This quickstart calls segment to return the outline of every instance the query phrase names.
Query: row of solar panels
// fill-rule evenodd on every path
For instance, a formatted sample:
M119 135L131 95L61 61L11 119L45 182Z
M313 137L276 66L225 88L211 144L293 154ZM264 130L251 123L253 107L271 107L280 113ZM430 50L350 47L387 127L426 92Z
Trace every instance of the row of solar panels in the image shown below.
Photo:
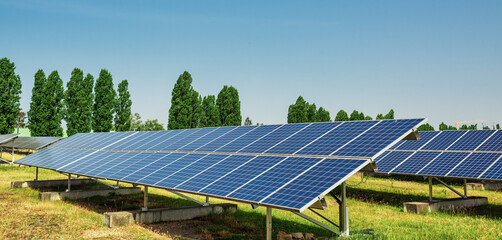
M276 125L270 126L232 127L209 128L154 132L139 132L78 134L19 160L20 164L40 167L73 174L115 180L216 197L223 198L293 210L302 211L318 200L353 174L369 164L374 157L408 134L425 119L408 119L406 120L393 120ZM354 155L368 156L364 159L328 157L332 153L346 153L350 149ZM293 155L300 152L317 156Z
M372 157L376 155L383 149L396 141L395 136L406 132L420 124L425 119L406 119L404 120L393 120L321 123L272 125L257 126L223 127L150 132L95 133L91 139L85 134L78 134L71 138L52 145L53 148L78 148L112 150L141 151L187 151L198 152L280 154L294 155L342 156L357 157Z
M267 156L185 153L147 152L127 152L101 151L81 149L68 149L46 148L19 161L24 164L80 175L117 180L205 195L222 197L247 202L252 202L285 208L299 210L330 187L338 184L351 173L354 173L369 163L369 160Z
M376 160L377 171L384 173L447 177L464 178L495 180L502 180L502 131L498 130L478 130L476 131L452 131L430 132L420 132L421 139L417 141L403 141L381 155Z
M33 149L35 150L40 149L49 145L62 139L61 137L16 137L18 138L13 138L0 144L0 148L1 147L20 149Z

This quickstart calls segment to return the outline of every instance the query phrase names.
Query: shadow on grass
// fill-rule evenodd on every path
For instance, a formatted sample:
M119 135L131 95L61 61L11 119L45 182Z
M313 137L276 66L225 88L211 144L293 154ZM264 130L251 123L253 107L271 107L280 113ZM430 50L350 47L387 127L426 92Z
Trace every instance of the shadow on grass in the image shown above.
M401 208L403 208L403 202L425 201L428 199L422 195L412 194L396 193L392 193L372 190L347 187L347 196L353 199L365 202L391 206ZM498 219L502 218L502 205L490 204L472 208L458 209L454 211L442 211L457 214L462 214L474 216L483 216L489 218L493 218ZM435 200L440 200L445 198L436 197Z

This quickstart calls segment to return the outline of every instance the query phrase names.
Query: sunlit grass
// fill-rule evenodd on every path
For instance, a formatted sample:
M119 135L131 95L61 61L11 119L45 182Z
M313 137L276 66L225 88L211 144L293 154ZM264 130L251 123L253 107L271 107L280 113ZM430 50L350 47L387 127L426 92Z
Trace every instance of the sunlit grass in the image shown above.
M370 177L361 182L361 177L354 177L348 180L348 202L350 218L350 231L374 228L374 234L353 234L351 239L502 239L502 192L471 190L468 195L488 197L490 205L475 209L452 212L442 212L415 214L403 212L403 202L426 200L428 196L428 182L401 181L392 179ZM69 202L42 202L38 200L38 191L33 189L10 189L10 181L31 180L35 177L35 168L0 166L0 238L41 238L48 239L63 238L67 239L78 238L140 239L167 238L171 234L136 225L112 229L103 226L103 211L141 209L143 194L125 197L95 198ZM235 214L217 215L202 218L203 223L193 228L202 237L218 239L262 239L265 235L265 207L254 209L248 204L238 203L238 210ZM279 231L290 232L311 232L318 236L330 236L329 232L306 220L290 212L273 209L273 227L274 235ZM150 208L195 205L194 203L161 189L150 188ZM333 198L327 196L328 209L319 212L338 223L338 207ZM458 197L457 195L441 185L434 185L433 196L438 199ZM66 177L56 172L40 169L39 180L58 179L66 179ZM228 201L210 199L210 203L227 203ZM321 221L326 222L308 211L304 213ZM205 197L188 195L200 201L204 201ZM462 191L462 186L454 186L457 190ZM130 184L120 184L129 188Z

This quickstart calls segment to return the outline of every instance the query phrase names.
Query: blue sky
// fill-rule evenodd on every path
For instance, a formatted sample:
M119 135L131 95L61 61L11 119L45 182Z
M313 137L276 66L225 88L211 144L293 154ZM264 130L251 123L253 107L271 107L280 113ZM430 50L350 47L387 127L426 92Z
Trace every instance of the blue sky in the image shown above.
M100 69L105 68L111 72L116 86L123 79L129 80L133 103L133 112L139 112L144 119L158 118L163 124L167 122L171 91L178 76L186 70L192 74L194 88L203 95L217 95L224 85L233 85L239 90L243 119L248 115L253 121L268 124L286 122L287 110L300 94L308 101L325 108L334 116L339 109L349 112L356 109L372 116L394 109L398 118L428 117L430 123L436 127L442 121L452 125L454 121L487 120L487 124L502 123L502 113L500 109L502 82L502 1L238 1L6 1L0 0L1 35L0 40L0 57L7 57L15 63L23 84L21 105L24 110L28 110L35 73L40 68L48 74L53 70L58 70L65 83L69 80L72 69L76 67L97 77Z

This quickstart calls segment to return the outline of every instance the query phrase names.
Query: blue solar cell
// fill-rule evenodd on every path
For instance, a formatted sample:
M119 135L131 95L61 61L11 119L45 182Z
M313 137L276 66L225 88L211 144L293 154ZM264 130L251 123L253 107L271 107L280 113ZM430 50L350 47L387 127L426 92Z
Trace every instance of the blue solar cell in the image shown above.
M419 151L421 152L417 152L411 156L402 164L394 170L391 172L394 173L415 174L423 168L433 160L441 153L439 152L433 152Z
M380 158L379 159L376 163L377 168L377 172L387 173L389 172L399 164L402 162L411 155L414 153L410 151L391 151L389 154L384 157Z
M174 142L170 145L162 149L163 150L177 150L182 147L189 144L210 133L217 129L218 128L212 127L210 128L202 128L198 131L197 131L182 139L176 142Z
M184 168L181 169L177 172L171 175L167 176L162 181L155 183L155 185L164 187L169 188L174 188L178 185L189 179L199 173L228 156L229 155L215 154L211 154L201 158L195 162L187 164Z
M120 179L133 172L132 171L131 166L136 164L140 165L141 163L144 165L148 159L148 157L153 155L155 153L145 152L140 152L142 153L131 154L129 159L126 155L123 160L115 163L115 165L110 164L109 168L103 171L96 174L96 176L106 178L116 179Z
M424 168L416 174L424 175L439 176L444 176L469 154L465 152L444 152L437 157L437 158Z
M288 124L283 126L272 132L266 136L251 144L243 149L238 151L242 153L262 153L268 149L269 149L278 143L291 136L298 132L310 124Z
M208 154L188 154L167 165L161 168L146 177L137 181L140 183L149 185L153 185L157 186L157 183L168 177L173 174L187 166L195 163L202 158L204 158Z
M333 122L329 123L313 123L309 126L271 149L266 151L266 153L288 154L292 154L296 152L319 137L341 124L341 122Z
M125 139L119 142L110 145L104 148L104 149L109 150L128 150L131 145L143 140L146 138L152 138L153 136L154 135L160 133L158 132L136 132L136 133Z
M181 184L176 187L177 188L188 191L197 192L201 189L205 187L210 183L237 168L256 156L244 155L231 155L227 158L226 158L213 166L209 167L192 178Z
M55 147L66 147L76 142L82 140L80 139L85 138L86 134L82 133L78 133L66 138L62 140L64 141L60 141L53 144L49 147L57 148Z
M284 125L263 125L265 126L260 126L253 130L221 147L215 150L215 152L237 152L241 149L244 148L255 141L269 134L273 131L281 128Z
M163 131L150 132L146 132L152 134L147 137L140 139L134 143L128 146L121 146L121 150L141 151L145 151L151 147L156 145L157 144L168 141L172 138L182 134L187 130L185 129L181 130Z
M93 152L92 150L63 149L45 148L20 159L16 161L16 163L29 165L56 170L58 165L70 163L78 159L84 155Z
M91 164L95 163L97 164L103 159L108 157L109 153L108 151L86 150L85 151L89 153L85 155L78 161L72 164L66 163L68 164L60 165L58 168L59 171L68 172L77 172Z
M227 197L238 199L245 199L249 201L259 201L275 191L288 182L316 163L323 159L317 158L306 158L290 157L285 159L280 163L267 171L247 184L242 186L231 194L227 195Z
M500 156L499 159L497 159L491 167L487 168L486 172L479 176L482 180L483 179L502 180L502 162Z
M366 132L346 145L346 146L331 154L337 156L371 157L372 157L397 140L402 136L418 125L424 119L405 119L403 120L384 120L370 129Z
M479 147L483 142L495 132L495 130L475 130L473 131L469 131L458 141L448 148L448 150L454 150L473 151Z
M242 136L251 131L255 130L259 126L245 126L241 127L238 127L235 129L225 134L220 137L213 140L204 145L199 148L195 149L195 151L213 151L238 138Z
M146 165L141 168L136 169L136 171L127 176L123 177L121 180L132 182L137 182L141 179L147 177L151 174L154 173L160 169L173 163L184 156L188 154L185 153L158 153L158 158L154 161Z
M236 129L238 127L220 127L214 131L196 140L189 144L178 149L180 151L194 151L194 150L199 148L202 146L207 144L215 139L216 139Z
M382 159L384 159L387 155L391 153L393 151L386 151L374 159L375 163L377 163Z
M492 136L476 150L480 151L502 151L502 132L501 130L497 130L497 132Z
M394 149L401 150L418 150L428 142L434 137L443 132L444 131L422 131L424 132L419 132L420 139L418 140L402 140L403 143L396 148Z
M171 136L167 139L163 141L159 141L154 143L155 144L149 144L149 147L145 150L152 151L159 151L168 150L170 145L181 140L185 138L190 138L191 135L196 133L202 130L202 128L198 128L200 129L195 129L177 130L178 134ZM169 149L172 150L174 149Z
M305 173L301 175L296 179L279 190L266 199L262 200L262 203L291 208L295 209L299 209L305 206L316 197L328 191L331 187L341 183L349 174L354 172L368 164L370 162L366 160L336 159L326 159Z
M316 140L306 147L298 152L297 154L308 155L329 155L368 129L379 122L373 121L354 121L352 122L344 122L340 125L335 130L330 132L322 137Z
M132 156L137 154L138 153L120 152L107 152L100 158L98 158L98 156L91 155L90 157L91 161L90 160L91 163L85 166L78 170L83 175L97 176L96 175L96 174L109 168L111 163L112 164L113 164L119 161L123 160L123 157L132 157Z
M463 135L467 133L467 131L444 131L421 149L423 150L447 150L449 146L453 144L456 141L460 139Z
M235 169L223 177L212 182L208 184L206 188L200 190L200 192L213 195L225 196L245 183L257 175L271 167L286 157L284 157L259 156L244 165Z
M450 176L455 177L476 178L480 175L494 162L499 158L502 154L498 153L473 153L468 156L465 160L452 171L447 175Z
M76 146L74 147L93 149L102 149L108 146L117 142L119 142L136 133L137 132L112 132L110 133L88 133L87 140L80 143Z

